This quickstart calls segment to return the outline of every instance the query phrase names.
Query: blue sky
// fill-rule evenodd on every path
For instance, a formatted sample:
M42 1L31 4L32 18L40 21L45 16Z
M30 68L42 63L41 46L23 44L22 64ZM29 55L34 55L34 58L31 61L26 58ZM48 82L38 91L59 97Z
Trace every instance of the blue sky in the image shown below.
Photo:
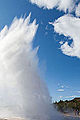
M39 58L39 66L41 71L40 74L41 74L43 79L46 81L50 94L52 97L54 101L62 99L71 99L76 96L79 96L80 94L80 59L76 57L72 57L68 55L68 56L62 53L61 49L60 51L60 46L59 41L61 40L65 41L70 40L69 38L64 36L65 35L60 35L54 31L54 27L48 22L53 22L59 18L59 17L64 16L65 13L62 11L60 11L55 8L49 10L47 9L40 8L37 6L33 4L32 4L27 0L12 0L14 1L9 0L5 1L6 0L0 0L0 31L6 24L9 26L16 15L19 19L22 15L24 18L24 15L28 16L31 11L31 20L32 22L35 18L38 25L39 23L39 25L35 38L34 37L33 47L39 46L38 56Z

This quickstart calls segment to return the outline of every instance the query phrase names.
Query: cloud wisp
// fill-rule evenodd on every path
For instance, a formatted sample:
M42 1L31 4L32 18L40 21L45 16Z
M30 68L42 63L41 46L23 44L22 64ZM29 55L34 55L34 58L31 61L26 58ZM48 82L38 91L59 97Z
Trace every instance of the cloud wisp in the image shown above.
M78 90L77 93L80 93L80 90Z
M60 92L64 92L64 89L59 89L56 91Z
M80 96L74 95L72 96L67 96L63 98L70 99L80 97Z

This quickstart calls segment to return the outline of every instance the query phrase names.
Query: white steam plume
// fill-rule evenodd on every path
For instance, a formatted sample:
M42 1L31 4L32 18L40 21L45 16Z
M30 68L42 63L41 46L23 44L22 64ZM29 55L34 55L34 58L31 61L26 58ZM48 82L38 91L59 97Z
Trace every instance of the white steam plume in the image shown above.
M25 19L21 18L19 19L15 18L12 23L10 27L5 26L1 32L0 33L0 117L9 117L7 118L14 117L19 117L32 119L39 120L50 120L52 116L52 110L50 98L45 83L41 80L39 75L38 72L38 65L37 48L35 49L32 48L32 45L33 39L37 30L38 25L36 25L36 20L33 21L33 23L30 23L30 15Z

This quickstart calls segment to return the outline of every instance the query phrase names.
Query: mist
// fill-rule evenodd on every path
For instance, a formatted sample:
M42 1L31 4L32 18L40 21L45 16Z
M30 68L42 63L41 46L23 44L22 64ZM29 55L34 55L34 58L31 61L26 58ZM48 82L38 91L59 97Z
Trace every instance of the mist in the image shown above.
M53 112L53 109L50 96L49 97L49 93L45 83L40 77L39 73L37 72L39 71L38 64L38 57L37 55L38 47L34 49L33 48L33 42L38 26L37 24L36 26L36 20L35 20L31 23L30 24L30 19L31 13L27 18L23 18L17 19L19 18L15 18L10 26L11 27L5 26L0 33L0 117L3 118L13 118L17 117L33 120L31 119L40 120L57 120L52 118L54 116L56 112Z

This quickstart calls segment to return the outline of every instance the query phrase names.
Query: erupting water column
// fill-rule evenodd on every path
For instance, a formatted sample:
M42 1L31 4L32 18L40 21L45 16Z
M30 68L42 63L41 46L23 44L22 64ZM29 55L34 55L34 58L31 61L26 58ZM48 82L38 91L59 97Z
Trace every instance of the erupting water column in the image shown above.
M53 117L52 110L51 101L49 96L48 91L45 84L40 78L38 72L38 63L37 50L38 48L33 49L32 46L33 39L35 35L38 25L36 25L36 21L34 19L33 23L30 23L30 15L25 19L21 18L19 19L15 18L12 23L10 27L5 26L1 32L0 33L0 117L5 117L9 118L13 117L19 117L23 118L27 120L28 118L31 120L33 119L38 120L53 120L52 115Z

